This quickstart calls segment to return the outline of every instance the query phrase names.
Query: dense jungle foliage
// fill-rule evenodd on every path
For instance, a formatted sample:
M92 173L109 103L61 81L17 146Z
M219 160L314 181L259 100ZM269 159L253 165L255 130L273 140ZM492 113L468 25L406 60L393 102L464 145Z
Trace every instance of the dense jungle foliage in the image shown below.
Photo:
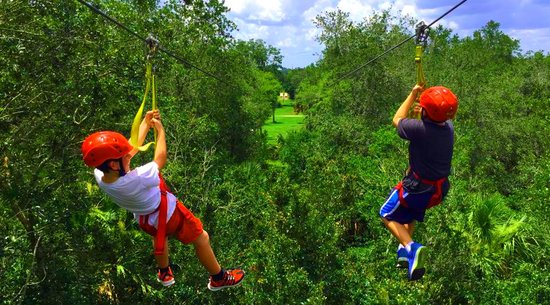
M427 276L417 282L408 282L405 271L394 269L396 243L377 216L380 206L407 166L407 147L390 124L394 113L415 83L414 48L412 41L347 78L338 78L411 35L415 22L382 12L355 24L342 11L318 15L319 39L326 47L321 61L304 69L282 70L280 51L260 41L240 41L231 37L236 25L226 17L227 9L220 0L167 1L162 7L156 0L93 0L93 4L140 34L154 33L164 47L224 80L217 80L160 53L155 56L159 105L167 132L169 159L165 174L174 191L203 222L222 266L241 266L248 272L242 287L213 292L206 289L207 276L190 247L171 240L171 258L175 267L176 285L166 290L155 281L156 273L150 238L139 230L131 215L118 207L98 190L91 171L81 162L80 147L85 136L97 130L117 130L129 136L129 127L143 96L146 48L135 38L73 0L0 0L0 155L2 159L0 177L0 304L550 304L550 225L545 220L550 213L549 195L550 167L550 55L539 52L522 52L517 41L502 33L497 22L490 22L470 37L461 38L445 27L434 28L424 59L428 85L446 85L460 98L450 195L442 205L428 211L426 221L418 226L415 238L429 247ZM268 145L261 127L270 114L278 93L284 86L307 116L305 129L280 139L275 148ZM134 166L152 159L152 151L136 156Z

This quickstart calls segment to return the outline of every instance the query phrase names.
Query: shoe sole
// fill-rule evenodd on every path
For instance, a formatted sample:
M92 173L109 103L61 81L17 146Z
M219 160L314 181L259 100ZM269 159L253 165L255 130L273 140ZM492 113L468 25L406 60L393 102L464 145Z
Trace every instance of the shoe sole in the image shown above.
M165 287L169 287L175 284L175 280L174 279L168 282L164 282L157 278L157 281L160 283Z
M207 286L209 290L213 291L217 291L221 290L225 288L236 287L241 285L242 284L242 280L238 283L233 285L229 285L218 287L212 287L209 282Z
M408 269L408 259L406 258L399 258L397 262L396 267L402 269Z
M424 276L425 272L425 267L426 256L425 247L420 247L418 250L415 261L414 261L412 269L413 270L410 276L410 281L418 280Z

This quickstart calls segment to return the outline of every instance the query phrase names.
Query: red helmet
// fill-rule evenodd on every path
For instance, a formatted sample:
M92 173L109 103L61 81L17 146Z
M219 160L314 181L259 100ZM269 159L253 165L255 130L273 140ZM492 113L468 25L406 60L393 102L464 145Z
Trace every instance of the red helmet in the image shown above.
M110 131L100 131L88 136L83 142L81 150L83 155L83 159L86 164L91 167L97 167L106 161L112 159L118 159L130 152L133 148L122 134Z
M427 115L430 119L434 121L441 122L454 118L457 111L458 105L458 100L456 96L447 88L442 86L435 86L429 88L422 93L420 97L420 106L426 111Z

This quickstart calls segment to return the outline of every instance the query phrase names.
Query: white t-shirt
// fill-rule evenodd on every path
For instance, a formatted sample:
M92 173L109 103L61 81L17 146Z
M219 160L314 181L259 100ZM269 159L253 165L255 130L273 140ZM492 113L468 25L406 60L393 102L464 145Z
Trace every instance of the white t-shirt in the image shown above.
M94 174L99 187L119 206L133 213L136 220L139 221L139 216L149 214L149 224L157 228L158 211L154 212L160 204L160 190L159 186L160 182L158 166L154 161L133 169L124 176L120 177L113 183L106 183L101 180L105 173L97 169L94 170ZM168 191L167 196L167 223L174 211L176 206L176 197Z

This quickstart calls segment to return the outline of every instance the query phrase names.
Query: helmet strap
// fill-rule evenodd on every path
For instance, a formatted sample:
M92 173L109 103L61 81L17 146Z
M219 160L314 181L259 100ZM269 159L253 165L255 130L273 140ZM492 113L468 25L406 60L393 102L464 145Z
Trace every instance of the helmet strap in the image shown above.
M122 177L126 175L126 171L124 169L122 161L122 158L120 158L118 159L119 165L119 176Z

